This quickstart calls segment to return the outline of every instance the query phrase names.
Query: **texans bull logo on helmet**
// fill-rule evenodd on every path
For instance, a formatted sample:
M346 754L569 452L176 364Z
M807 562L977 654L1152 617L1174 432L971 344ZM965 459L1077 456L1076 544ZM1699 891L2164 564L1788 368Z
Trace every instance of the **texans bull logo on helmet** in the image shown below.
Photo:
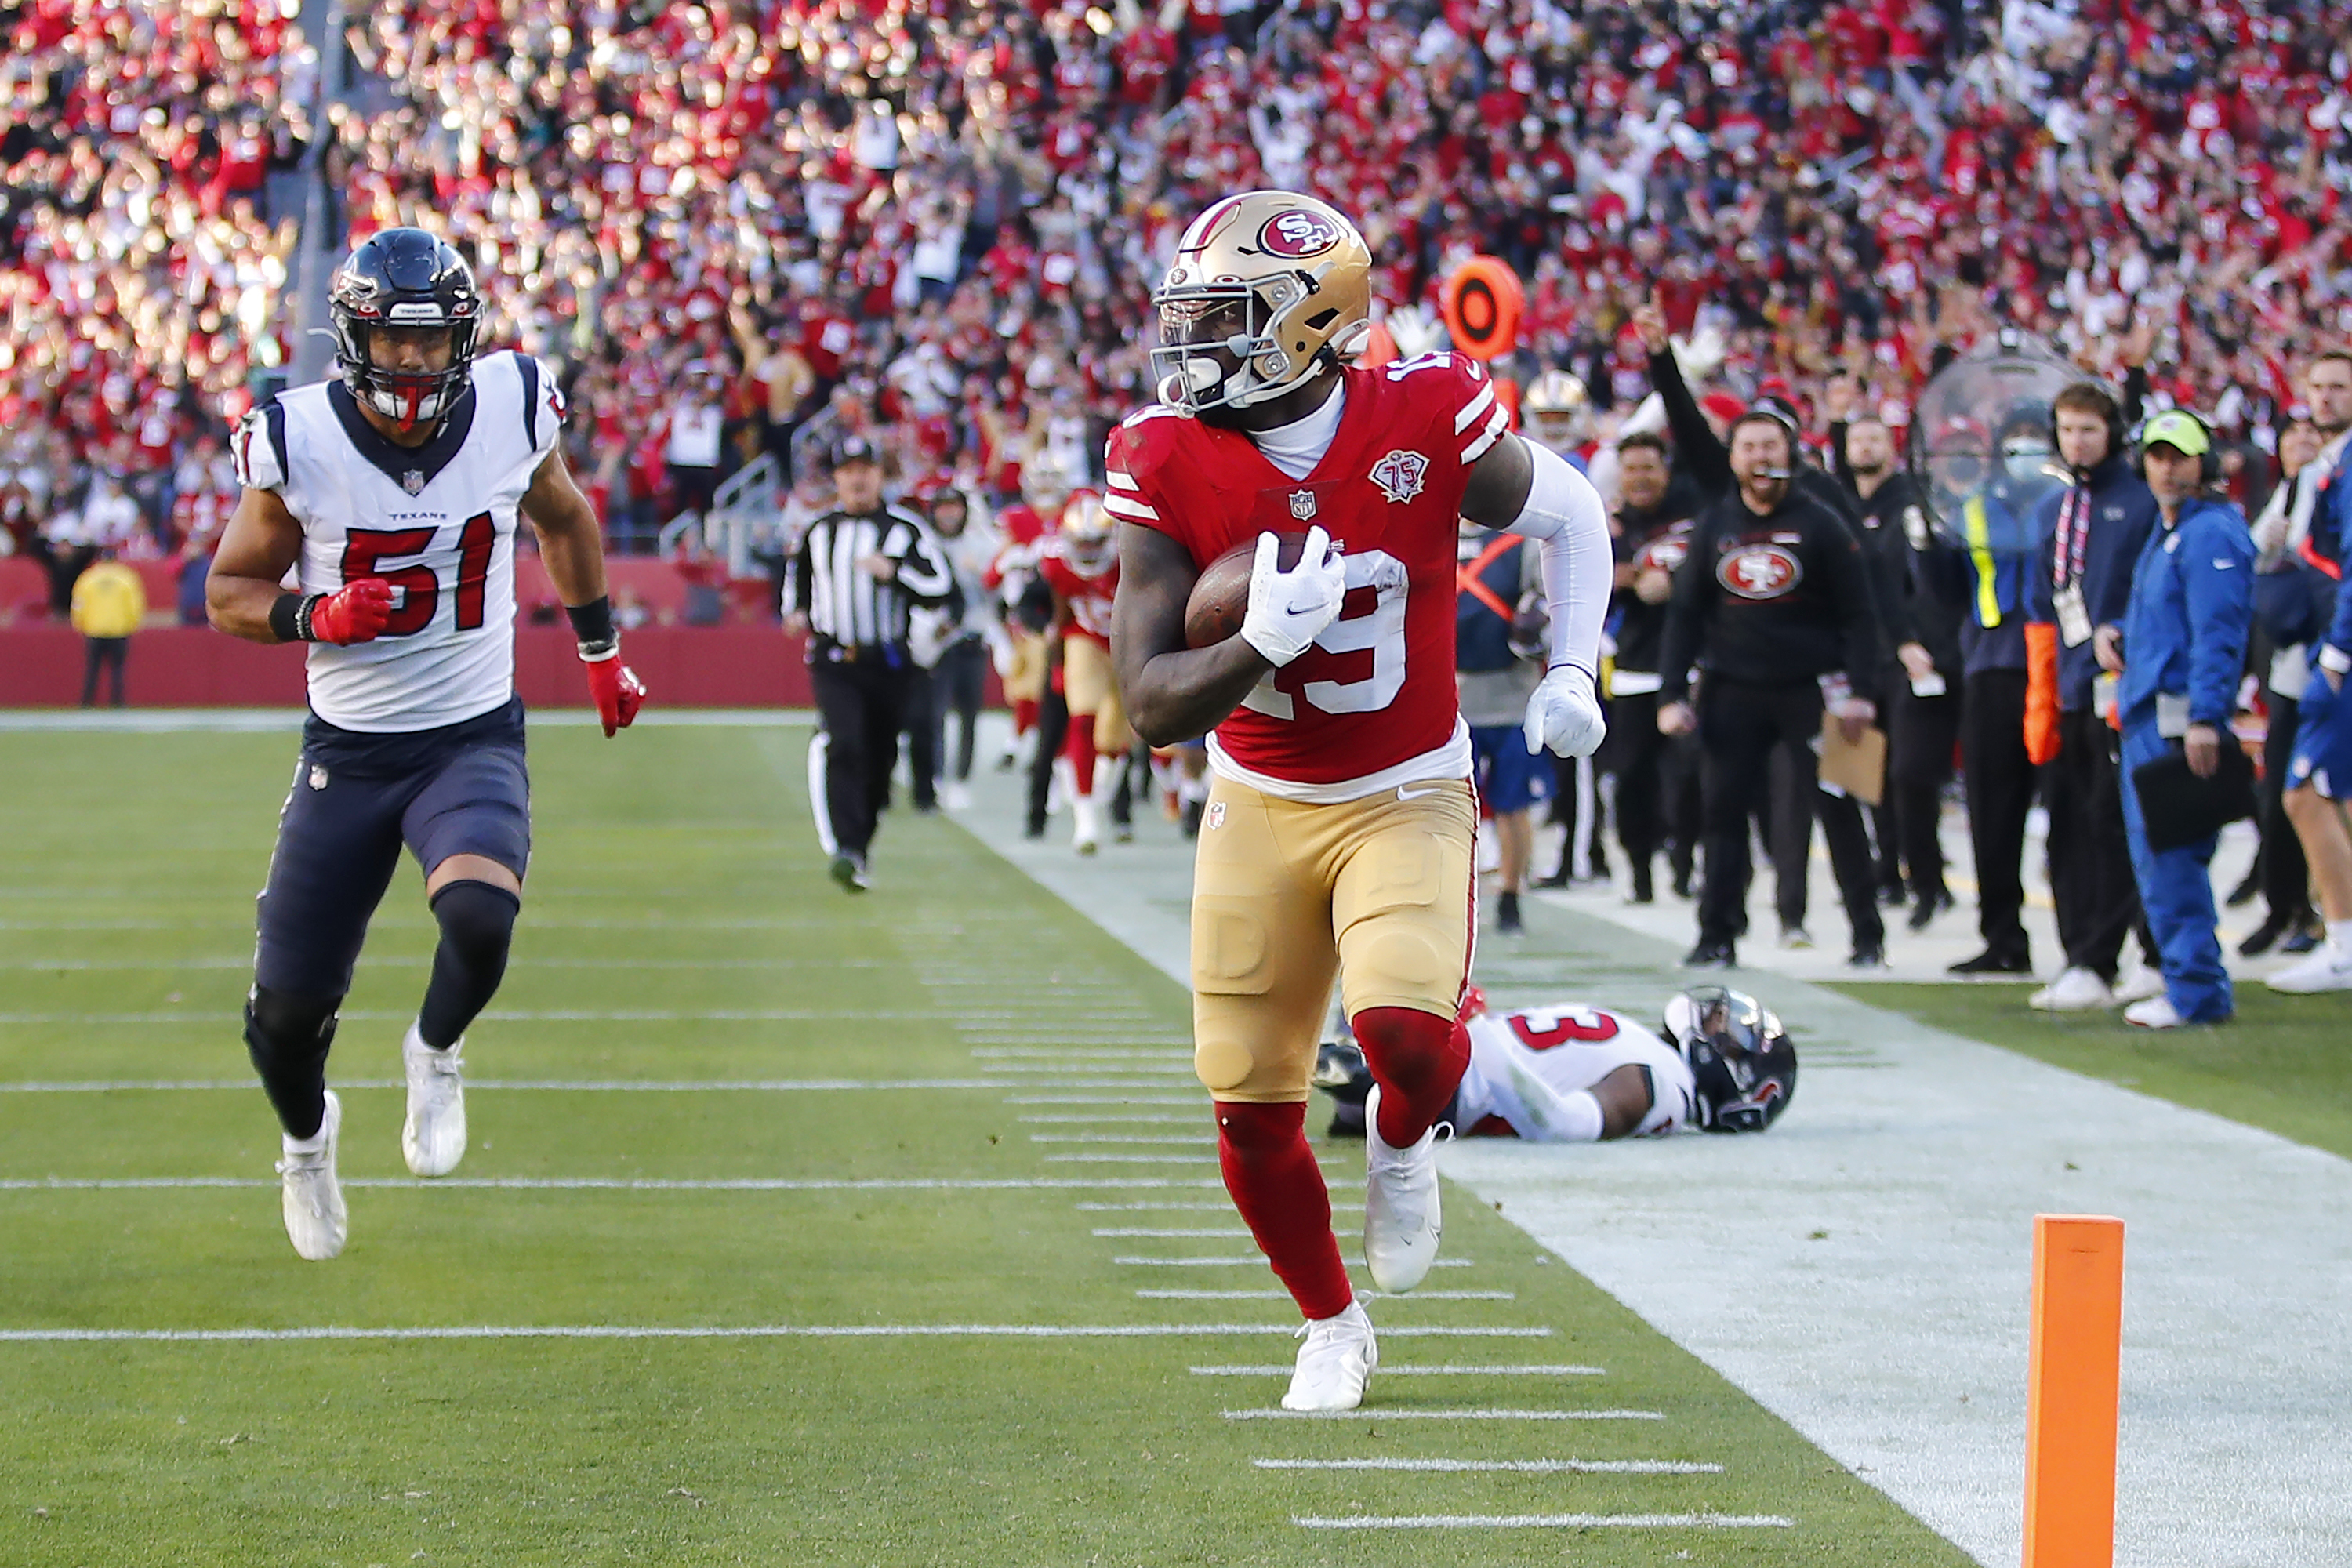
M1754 601L1775 599L1793 590L1802 579L1802 567L1794 553L1776 544L1748 544L1734 548L1722 556L1716 570L1718 582L1725 590L1740 598Z
M1267 254L1293 259L1318 255L1336 247L1344 237L1338 225L1312 212L1294 208L1273 216L1262 226L1258 238L1259 247Z

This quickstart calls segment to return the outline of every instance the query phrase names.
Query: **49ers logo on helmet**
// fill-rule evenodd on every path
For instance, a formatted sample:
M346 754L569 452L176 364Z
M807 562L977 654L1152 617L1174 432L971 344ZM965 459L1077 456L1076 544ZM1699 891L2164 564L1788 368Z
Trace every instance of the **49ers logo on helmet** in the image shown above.
M1758 601L1778 598L1794 588L1801 579L1803 569L1792 552L1773 544L1752 544L1738 548L1723 555L1717 567L1717 581L1725 590L1743 599Z
M1278 214L1264 225L1257 243L1267 254L1288 258L1307 258L1327 251L1339 243L1343 236L1338 226L1327 218L1308 211L1294 209Z

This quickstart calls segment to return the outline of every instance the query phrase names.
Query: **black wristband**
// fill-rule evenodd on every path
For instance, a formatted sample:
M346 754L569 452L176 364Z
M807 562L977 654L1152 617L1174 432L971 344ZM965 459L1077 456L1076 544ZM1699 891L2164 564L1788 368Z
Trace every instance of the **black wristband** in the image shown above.
M617 642L617 633L614 625L609 595L584 605L566 606L566 613L583 651L604 652Z
M268 613L268 623L273 633L281 644L308 640L308 600L299 594L283 593L274 601Z

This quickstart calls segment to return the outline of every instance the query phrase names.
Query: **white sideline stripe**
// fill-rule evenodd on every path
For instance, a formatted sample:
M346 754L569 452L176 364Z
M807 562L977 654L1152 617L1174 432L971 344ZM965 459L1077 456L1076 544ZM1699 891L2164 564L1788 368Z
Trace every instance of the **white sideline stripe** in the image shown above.
M1416 1290L1402 1297L1375 1290L1361 1290L1359 1294L1368 1300L1399 1300L1408 1301L1516 1300L1516 1292L1500 1290ZM1181 1300L1290 1300L1287 1291L1277 1289L1254 1290L1138 1289L1138 1298Z
M1090 1233L1097 1237L1249 1239L1251 1233L1244 1227L1153 1228L1152 1227L1097 1227Z
M1665 1460L1477 1460L1438 1458L1364 1458L1313 1459L1253 1458L1254 1468L1275 1470L1361 1470L1456 1473L1472 1472L1673 1475L1709 1475L1725 1473L1723 1465ZM1381 1368L1382 1376L1393 1369Z
M365 1328L333 1326L279 1328L181 1329L0 1329L0 1342L228 1342L548 1339L624 1340L652 1339L874 1338L1081 1338L1296 1337L1295 1324L1201 1323L1197 1324L1091 1325L987 1324L792 1326L530 1325L485 1325ZM1550 1335L1549 1328L1407 1329L1384 1331L1392 1336L1539 1337Z
M1476 1364L1394 1365L1383 1363L1378 1370L1378 1376L1502 1375L1517 1376L1589 1376L1606 1375L1603 1368L1581 1365L1519 1364L1480 1365ZM1292 1365L1202 1365L1189 1368L1193 1376L1290 1376L1295 1370ZM1370 1462L1357 1468L1382 1468Z
M796 1092L887 1090L994 1089L1007 1087L1002 1080L975 1079L926 1079L681 1080L530 1080L467 1079L468 1090L683 1093L720 1091ZM79 1080L0 1082L0 1092L50 1093L253 1089L259 1086L255 1079ZM333 1086L339 1089L404 1089L404 1079L338 1079Z
M1177 1211L1230 1213L1233 1207L1229 1202L1175 1202L1098 1203L1087 1202L1074 1205L1080 1212Z
M628 1191L950 1191L1015 1190L1158 1190L1181 1184L1154 1179L962 1178L817 1179L782 1178L731 1178L688 1179L572 1177L449 1177L442 1178L342 1178L343 1187L415 1190ZM0 1178L0 1191L89 1191L236 1188L278 1188L280 1182L273 1178L212 1177L82 1178Z
M541 930L583 930L654 932L697 931L820 931L838 929L828 921L763 917L738 918L666 916L617 919L531 915L527 924ZM230 918L191 921L131 920L0 921L0 931L252 931L253 920L249 914ZM436 929L430 921L394 919L373 921L373 930L431 931Z
M1446 1410L1384 1409L1345 1411L1295 1411L1276 1408L1229 1410L1221 1413L1226 1420L1354 1420L1358 1419L1462 1421L1661 1421L1665 1419L1661 1412L1622 1409L1587 1410L1465 1409Z
M1666 1514L1570 1514L1380 1516L1367 1515L1335 1517L1294 1516L1292 1522L1298 1527L1316 1530L1477 1529L1549 1529L1575 1530L1606 1528L1642 1530L1792 1528L1795 1521L1782 1516L1701 1513Z
M1028 1138L1034 1143L1070 1144L1112 1144L1131 1147L1167 1145L1196 1149L1214 1147L1214 1138L1203 1131L1186 1135L1071 1134L1031 1133Z

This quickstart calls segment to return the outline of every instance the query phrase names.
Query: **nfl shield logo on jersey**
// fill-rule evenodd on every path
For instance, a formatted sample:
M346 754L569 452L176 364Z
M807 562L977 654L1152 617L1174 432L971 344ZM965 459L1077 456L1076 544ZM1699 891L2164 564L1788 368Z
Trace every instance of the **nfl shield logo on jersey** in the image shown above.
M1317 516L1318 505L1316 495L1311 489L1302 489L1290 493L1289 501L1290 513L1296 521L1307 521Z
M1369 476L1391 502L1408 502L1422 491L1429 460L1418 451L1397 449L1390 452L1374 466Z
M411 468L404 473L400 481L404 489L413 497L419 495L427 481L425 476L420 469Z

